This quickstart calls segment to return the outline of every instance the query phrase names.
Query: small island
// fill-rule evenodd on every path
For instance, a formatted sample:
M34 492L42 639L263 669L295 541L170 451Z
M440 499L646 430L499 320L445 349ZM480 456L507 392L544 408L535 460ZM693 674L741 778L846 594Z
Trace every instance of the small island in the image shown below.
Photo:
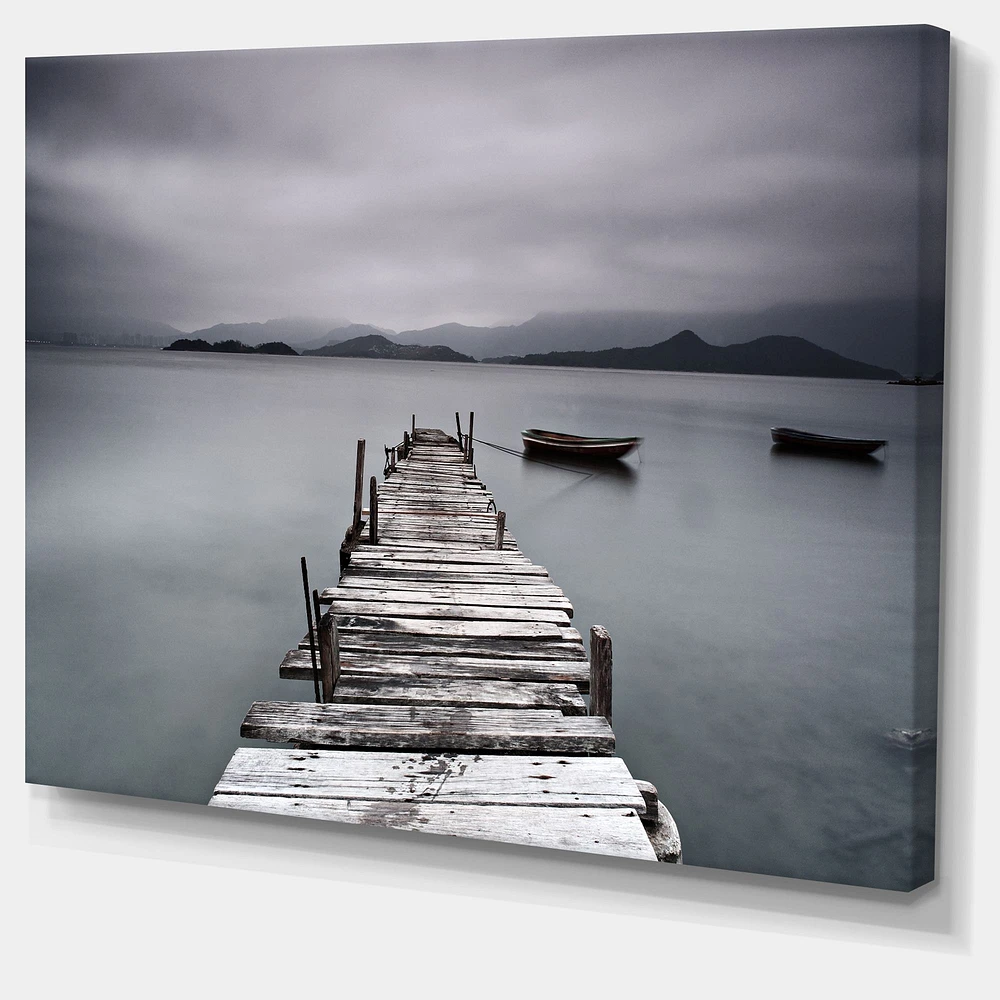
M378 333L355 337L351 339L312 350L303 351L305 355L321 357L375 358L381 359L439 361L476 363L476 359L442 345L428 346L399 344Z
M283 342L270 342L251 347L238 340L226 340L211 344L201 339L186 339L182 338L161 349L169 351L207 352L216 353L239 354L259 354L289 356L298 356L298 352Z

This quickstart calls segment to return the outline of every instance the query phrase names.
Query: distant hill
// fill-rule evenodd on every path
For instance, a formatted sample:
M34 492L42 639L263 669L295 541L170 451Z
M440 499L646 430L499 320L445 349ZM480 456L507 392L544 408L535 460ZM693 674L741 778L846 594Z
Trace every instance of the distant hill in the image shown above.
M474 358L457 352L448 347L440 345L428 346L397 344L384 335L377 333L369 333L339 343L312 350L303 351L305 355L328 357L379 358L405 360L416 360L474 362Z
M367 336L385 336L388 331L370 324L348 323L329 330L323 336L299 347L303 354L313 353L322 348L331 347L344 342Z
M242 354L259 354L293 356L298 356L298 352L283 342L274 342L266 343L255 346L249 346L237 340L226 340L211 344L203 339L193 339L181 338L162 349L169 351L179 351Z
M348 325L350 321L342 318L323 319L296 317L286 317L259 322L237 323L220 323L208 328L193 331L188 338L214 341L237 340L252 346L269 342L282 342L286 344L311 347L325 342L326 332L332 328Z
M530 354L513 362L517 364L744 374L777 375L805 377L881 379L898 378L897 372L850 359L820 347L800 337L768 336L744 343L720 347L707 343L690 330L684 330L669 339L648 347L620 348L591 352L583 351Z
M569 351L599 351L615 347L628 348L660 344L678 330L695 327L708 343L725 346L770 336L801 337L817 345L876 366L895 370L933 372L943 367L943 303L882 299L834 303L790 304L752 311L726 312L613 310L580 312L541 312L522 324L492 327L474 327L453 323L399 334L406 342L443 344L480 359Z

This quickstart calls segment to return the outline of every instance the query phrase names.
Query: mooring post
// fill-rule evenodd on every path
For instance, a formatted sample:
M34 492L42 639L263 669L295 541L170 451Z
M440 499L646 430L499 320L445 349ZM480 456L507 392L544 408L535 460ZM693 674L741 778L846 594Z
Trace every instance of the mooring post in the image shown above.
M365 439L359 439L357 443L356 474L355 485L353 526L355 534L359 530L362 518L363 479L365 451Z
M496 541L495 546L497 550L501 550L503 547L503 540L505 528L505 521L506 515L504 511L498 511L497 516Z
M461 427L459 411L458 413L457 410L455 414L456 418L457 436L457 440L460 446L463 447L463 436Z
M594 625L590 631L590 715L606 717L610 726L612 719L612 642L609 634L603 626Z
M472 458L474 431L474 412L470 412L467 450L466 455L467 460L471 463Z
M339 642L333 614L330 610L319 620L318 635L322 680L322 703L332 703L334 691L340 674ZM318 595L314 590L314 599L318 606Z
M306 559L303 555L301 559L301 568L307 619L307 625L310 644L311 659L315 698L316 702L320 702L321 698L319 676L314 628L313 610L311 604Z
M370 480L369 524L369 540L372 545L377 544L378 538L377 478L373 475Z

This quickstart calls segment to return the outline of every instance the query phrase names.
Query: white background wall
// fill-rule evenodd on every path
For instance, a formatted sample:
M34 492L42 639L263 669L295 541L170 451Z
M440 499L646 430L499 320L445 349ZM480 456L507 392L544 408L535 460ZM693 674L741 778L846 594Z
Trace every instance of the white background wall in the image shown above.
M535 996L547 991L709 998L734 988L755 997L888 996L902 991L978 998L997 986L996 896L998 660L991 633L997 616L998 406L998 76L1000 61L996 14L973 2L782 2L681 4L504 2L485 9L462 3L369 4L176 2L150 9L138 3L45 1L6 10L3 64L3 303L23 303L23 56L47 54L924 22L950 29L954 37L951 299L947 397L946 584L942 712L939 880L908 896L685 868L670 870L365 829L296 823L180 805L23 785L21 714L23 535L17 521L24 492L8 488L5 545L9 694L2 823L5 907L14 929L14 961L2 969L27 977L13 995L45 997L71 991L108 996L213 995L384 995L396 990ZM16 312L4 338L6 428L23 420L22 356ZM4 445L16 480L24 438L11 430Z

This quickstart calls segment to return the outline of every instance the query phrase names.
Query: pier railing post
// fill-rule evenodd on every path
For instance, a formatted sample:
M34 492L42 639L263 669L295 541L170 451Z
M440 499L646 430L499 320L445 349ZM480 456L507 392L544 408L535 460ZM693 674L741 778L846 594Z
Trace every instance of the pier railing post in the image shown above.
M356 473L354 499L353 529L356 537L362 518L363 479L365 451L365 439L359 439L357 443Z
M462 448L464 453L463 440L463 435L461 427L460 418L459 412L456 411L455 415L456 419L457 435L457 440L459 444L460 448Z
M504 511L499 511L497 514L497 523L495 545L496 549L500 551L503 547L503 540L505 528L505 521L506 515Z
M403 452L402 456L404 459L408 457L410 450L410 441L409 432L405 431L403 433Z
M372 545L377 544L378 538L377 478L374 475L370 479L369 523L369 540Z
M472 458L474 431L474 412L470 412L469 421L468 441L467 446L466 457L471 465Z
M324 703L331 703L340 672L339 644L336 626L332 612L328 612L319 620L318 635L321 666L322 690L322 699Z
M611 725L612 717L612 642L609 634L603 626L593 626L590 631L590 716L603 716Z
M390 470L393 474L396 470L397 456L397 446L393 446L391 450L390 465Z
M306 559L303 555L301 559L301 568L307 619L307 624L310 646L311 661L315 700L320 703L321 698L319 672L317 661L316 639L314 629L313 606L311 602Z
M415 422L415 414L411 414L411 440L415 438L416 425Z

